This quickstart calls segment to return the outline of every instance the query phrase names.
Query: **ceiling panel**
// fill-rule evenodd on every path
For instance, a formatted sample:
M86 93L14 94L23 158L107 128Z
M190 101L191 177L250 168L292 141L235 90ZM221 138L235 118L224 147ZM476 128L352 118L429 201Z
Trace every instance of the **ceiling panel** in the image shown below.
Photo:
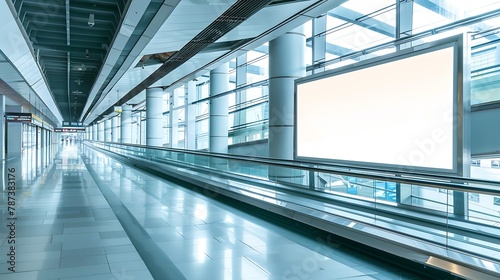
M290 15L294 14L302 10L311 5L311 3L316 1L305 1L301 2L278 5L267 7L255 14L244 22L222 37L216 42L232 41L256 37L263 33L262 32L271 28L277 25L290 17Z
M215 5L210 5L209 2L195 1L181 1L179 4L152 39L146 48L142 51L142 55L158 53L178 50L181 48L204 28L212 22L232 5L236 1L225 1Z
M18 93L22 96L25 97L29 97L29 96L31 92L29 86L24 82L13 82L8 84L11 87Z
M7 83L16 82L24 82L24 80L19 74L11 65L9 62L0 62L0 75L1 79Z
M38 60L57 104L69 104L73 106L58 106L64 120L69 121L76 121L83 109L71 93L76 91L88 94L100 68L105 54L108 50L119 24L128 0L81 0L51 1L45 2L30 0L14 1L13 6L35 51L39 55ZM38 72L33 70L33 62L29 51L15 60L16 65L31 85L42 78Z

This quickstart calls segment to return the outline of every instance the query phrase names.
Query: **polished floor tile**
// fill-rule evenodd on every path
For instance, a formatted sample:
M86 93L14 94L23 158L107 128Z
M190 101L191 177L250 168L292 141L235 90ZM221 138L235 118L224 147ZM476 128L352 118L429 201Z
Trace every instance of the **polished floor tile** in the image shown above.
M7 233L5 228L0 229L0 280L19 279L104 280L117 279L163 279L162 274L172 272L176 279L313 279L317 280L328 279L362 280L369 279L419 279L413 275L401 271L396 268L375 263L327 240L313 239L283 228L178 185L131 168L82 145L62 145L55 147L53 161L34 175L21 181L16 242L17 272L12 273L7 270ZM6 219L6 214L2 212L2 219Z
M15 234L16 272L12 273L8 269L10 265L6 262L9 257L5 254L9 248L4 229L0 229L1 242L0 251L0 279L72 279L118 279L127 269L142 272L141 279L153 279L144 263L131 243L119 221L82 162L76 146L65 145L53 148L61 148L52 160L39 174L29 178L24 177L16 181L19 187L16 194L17 217ZM12 165L22 169L14 161L4 163L4 168L8 168ZM134 260L134 265L126 262Z

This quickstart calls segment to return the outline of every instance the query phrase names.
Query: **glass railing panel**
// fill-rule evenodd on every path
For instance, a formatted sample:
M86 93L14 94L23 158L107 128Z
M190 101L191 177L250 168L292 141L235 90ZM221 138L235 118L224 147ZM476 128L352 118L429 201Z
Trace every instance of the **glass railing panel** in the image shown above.
M394 182L385 181L377 180L373 180L374 186L373 190L374 194L373 195L376 200L381 200L383 201L396 203L397 201L397 187L398 183Z
M214 157L209 159L209 167L218 171L227 172L228 170L228 160L224 158L218 158Z
M377 186L376 180L375 180L350 176L346 177L349 183L349 189L350 193L354 194L354 193L358 196L370 199L374 199L376 194L376 184Z
M347 192L348 184L347 180L346 180L341 176L329 173L319 172L317 174L316 186L316 190L330 193L333 192Z
M274 166L270 165L272 166L268 166L268 179L271 181L287 184L291 184L305 188L309 188L308 174L307 170L300 168Z
M260 163L250 162L238 160L230 160L229 163L229 171L237 174L246 175L252 177L257 177L261 179L267 179L268 173L267 174L268 169L266 165Z
M370 200L381 200L396 203L397 201L397 183L356 177L352 176L343 176L330 173L319 172L315 181L316 190L328 193L345 194L351 196L356 196L360 198L364 198Z
M400 184L400 203L403 204L427 209L428 210L434 210L442 212L446 212L453 209L453 192L446 189L419 186L410 184Z
M203 167L209 167L210 165L210 158L208 156L200 155L194 155L194 165L200 166Z
M468 194L468 216L469 220L473 222L500 228L500 197L494 195L482 194L470 192Z

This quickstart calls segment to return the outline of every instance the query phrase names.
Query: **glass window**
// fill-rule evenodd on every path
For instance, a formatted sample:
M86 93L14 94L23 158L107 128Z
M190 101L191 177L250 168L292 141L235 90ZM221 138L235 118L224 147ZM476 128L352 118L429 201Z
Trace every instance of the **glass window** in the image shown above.
M378 32L368 29L358 25L353 25L327 33L326 39L327 43L332 45L327 46L327 51L329 51L335 55L344 55L351 52L364 49L381 44L388 41L392 41L392 37L387 36Z
M184 85L175 89L174 91L176 99L176 102L175 107L179 107L184 106L185 102L185 90L186 90Z
M163 143L169 144L170 140L170 113L165 113L167 114L163 114L162 125L162 137Z
M205 82L207 83L204 83L197 85L197 99L201 99L209 97L209 82Z
M247 72L246 83L248 84L268 79L269 76L268 71L268 67L269 61L267 53L256 52L254 51L249 51L247 58L247 68L246 66Z
M341 6L348 9L355 11L364 15L365 15L376 12L377 11L385 8L389 6L395 5L395 0L379 0L375 1L357 0L350 0L348 1L347 1L343 4Z
M438 12L432 10L433 7L424 7L414 2L413 11L413 34L417 33L435 28L452 22L452 20L443 16L445 10L439 7L435 7ZM442 14L438 13L440 10Z

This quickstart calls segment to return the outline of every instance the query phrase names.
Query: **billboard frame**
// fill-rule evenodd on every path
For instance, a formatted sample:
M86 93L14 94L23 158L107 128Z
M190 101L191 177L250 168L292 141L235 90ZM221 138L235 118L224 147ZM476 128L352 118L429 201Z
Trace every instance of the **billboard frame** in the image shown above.
M437 174L463 176L469 176L470 146L470 76L463 73L470 73L468 61L469 57L468 37L466 32L443 39L421 44L378 57L369 59L355 63L301 78L295 80L294 91L294 159L299 160L346 166L356 168L373 168L396 172L415 173ZM298 87L299 85L372 67L389 63L447 48L453 47L453 60L454 64L453 69L453 134L452 168L450 169L408 165L404 165L337 159L322 158L303 156L298 155Z

